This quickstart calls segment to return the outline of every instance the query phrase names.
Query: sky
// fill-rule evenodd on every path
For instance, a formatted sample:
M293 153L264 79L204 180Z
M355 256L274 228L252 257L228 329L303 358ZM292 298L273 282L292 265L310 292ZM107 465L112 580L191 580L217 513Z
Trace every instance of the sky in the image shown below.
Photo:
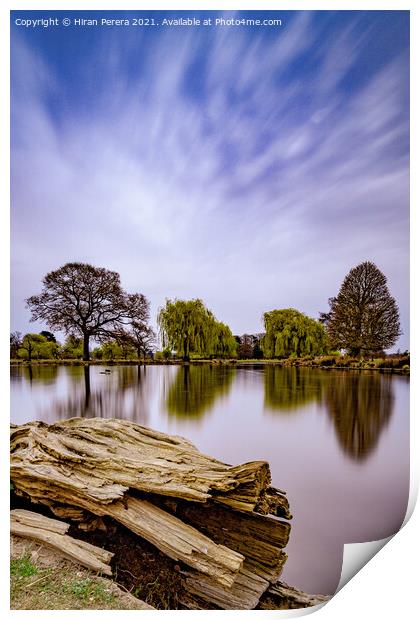
M367 259L374 262L388 278L388 285L399 306L403 334L393 349L409 349L409 13L405 11L222 11L122 12L116 11L13 11L11 17L12 172L11 236L11 330L39 331L47 326L31 322L24 299L41 291L42 276L68 262L82 261L120 272L123 287L130 292L141 292L150 300L152 324L166 298L199 298L236 334L262 332L262 314L271 309L293 307L315 318L328 308L328 298L336 295L348 270ZM76 26L72 21L79 18L92 19L141 17L155 20L156 26ZM214 26L215 18L231 19L282 19L281 26ZM211 26L164 26L162 21L179 17L214 20ZM16 19L59 18L56 26L36 27L17 25ZM72 20L67 28L60 23L64 16Z

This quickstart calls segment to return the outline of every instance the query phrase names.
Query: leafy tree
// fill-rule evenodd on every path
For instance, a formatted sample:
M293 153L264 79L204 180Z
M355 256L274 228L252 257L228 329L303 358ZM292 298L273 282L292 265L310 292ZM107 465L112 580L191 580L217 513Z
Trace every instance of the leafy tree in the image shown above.
M213 330L215 319L213 315L204 305L200 299L186 301L182 300L167 300L164 308L160 309L158 316L158 322L160 333L164 348L168 348L176 350L177 354L185 360L189 361L191 353L202 354L206 354L213 335Z
M90 337L100 341L115 337L116 333L121 332L129 324L134 313L140 318L148 304L145 297L139 294L129 295L122 289L118 273L83 263L66 263L63 267L47 274L43 279L43 288L42 292L27 299L27 305L32 314L32 321L38 320L45 321L50 328L61 330L68 334L73 334L83 338L83 359L89 361L89 347Z
M52 342L56 342L56 339L53 333L45 330L40 331L40 335L44 336L48 341Z
M30 361L35 358L38 359L51 359L57 357L59 348L58 344L47 340L47 338L41 334L29 333L24 336L18 353L20 357L26 358Z
M208 355L219 358L229 358L236 357L237 343L229 327L222 322L214 321L211 338L207 351Z
M62 348L61 352L63 359L81 359L83 356L83 339L78 337L73 334L69 334Z
M117 359L122 357L122 349L118 342L114 340L114 341L111 340L106 342L101 346L102 354L102 359L108 360L112 360Z
M398 307L388 290L386 276L371 262L367 261L362 263L350 270L343 282L337 297L329 298L330 312L321 315L321 320L325 323L330 341L333 348L345 349L351 354L357 356L364 353L371 353L390 348L394 344L401 333L400 327Z
M317 355L326 352L327 344L326 332L324 326L319 322L301 313L294 309L282 309L264 313L265 336L262 339L262 349L266 358L283 358L291 356L301 357L307 355Z
M22 339L21 332L17 331L10 333L10 358L13 359L17 357L19 348L21 348L22 344Z
M24 357L31 361L40 343L47 340L44 337L34 333L27 333L24 337L21 343L19 351L19 356Z

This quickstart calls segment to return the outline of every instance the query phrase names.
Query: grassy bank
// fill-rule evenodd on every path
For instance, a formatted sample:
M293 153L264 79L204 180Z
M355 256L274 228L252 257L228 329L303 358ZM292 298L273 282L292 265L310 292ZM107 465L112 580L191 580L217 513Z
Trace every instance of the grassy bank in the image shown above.
M410 357L406 355L362 360L346 356L330 356L326 355L313 358L309 357L280 359L193 359L188 362L179 359L157 360L150 358L139 360L121 358L110 360L95 360L85 361L78 359L43 359L30 361L22 359L11 359L10 364L14 366L43 365L91 366L140 365L199 365L203 364L226 365L238 364L243 365L259 364L268 365L293 366L328 369L373 370L404 373L410 373Z

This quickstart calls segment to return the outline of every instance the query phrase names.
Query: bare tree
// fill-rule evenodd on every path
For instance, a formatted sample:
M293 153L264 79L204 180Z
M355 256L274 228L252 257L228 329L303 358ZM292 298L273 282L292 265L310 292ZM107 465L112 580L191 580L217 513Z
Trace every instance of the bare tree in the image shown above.
M129 328L129 330L119 335L118 340L124 347L124 344L128 345L136 350L138 359L145 358L148 352L152 350L156 342L156 335L152 328L145 323L135 320L133 320Z
M50 328L77 335L83 338L83 360L89 360L89 342L91 337L99 341L113 337L131 323L133 313L137 316L139 321L148 316L148 303L144 295L127 293L122 289L118 273L83 263L66 263L63 267L47 274L43 279L43 288L42 292L27 299L26 303L32 314L32 321L38 320L45 321Z
M21 332L17 331L10 333L10 358L12 359L17 358L19 348L21 348L22 344L22 337Z
M331 345L335 348L345 349L353 355L357 355L374 352L392 347L401 333L400 327L398 307L388 290L386 276L371 262L363 262L351 270L345 278L337 296L329 299L330 312L321 314L320 320L325 324L330 339Z

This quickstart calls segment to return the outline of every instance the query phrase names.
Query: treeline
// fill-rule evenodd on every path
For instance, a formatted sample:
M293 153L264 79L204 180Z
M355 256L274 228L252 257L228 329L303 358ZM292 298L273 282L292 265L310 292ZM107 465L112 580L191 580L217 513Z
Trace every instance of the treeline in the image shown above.
M180 358L186 361L193 359L271 359L304 358L345 352L356 357L381 354L395 343L400 333L399 315L396 303L389 293L385 277L373 263L365 262L352 269L344 280L337 297L329 298L330 311L321 313L318 319L311 318L293 308L277 309L263 313L264 333L234 336L229 326L218 320L200 299L186 300L168 300L158 313L157 320L159 331L158 336L150 326L149 302L143 294L123 291L118 273L83 263L69 263L45 276L41 293L25 300L33 321L43 321L52 330L22 335L17 332L11 333L10 352L12 359L96 359L100 360L157 358L162 359ZM61 345L52 333L55 329L66 334L66 341ZM92 340L98 345L91 350Z
M83 339L70 334L61 344L51 332L43 331L39 333L30 333L23 335L19 332L13 332L10 336L10 357L15 360L20 359L29 361L42 360L82 360L84 352ZM90 352L90 359L110 361L119 359L132 360L141 360L154 357L154 349L146 346L141 352L127 342L119 342L115 340L109 340L94 348Z

